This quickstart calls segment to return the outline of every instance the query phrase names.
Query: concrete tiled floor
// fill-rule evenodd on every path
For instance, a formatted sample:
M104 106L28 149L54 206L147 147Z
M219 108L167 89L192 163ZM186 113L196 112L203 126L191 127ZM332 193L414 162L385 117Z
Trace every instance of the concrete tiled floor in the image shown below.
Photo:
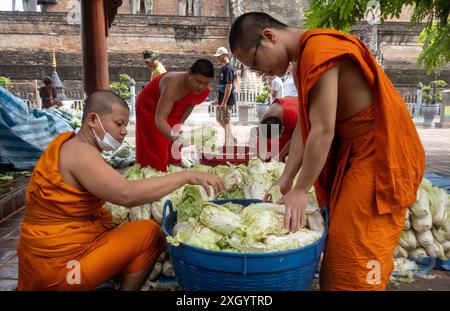
M23 218L24 210L22 209L1 222L0 223L0 291L10 291L16 289L18 276L18 266L17 252L16 250L19 238L19 227Z
M19 226L24 214L22 209L6 219L0 222L0 290L15 290L17 283L17 260L16 247L18 242L19 232ZM418 132L420 136L427 154L427 171L437 173L443 175L450 176L450 129L424 129L418 128ZM412 285L402 285L402 290L438 290L450 288L450 272L438 272L439 276L436 280L431 281L429 280L417 281ZM248 139L249 133L252 126L247 125L245 126L235 126L232 131L238 139L238 143L245 143ZM130 131L128 139L134 142L134 125L130 125L129 129ZM395 288L390 288L390 290L395 290ZM221 132L222 130L218 127Z

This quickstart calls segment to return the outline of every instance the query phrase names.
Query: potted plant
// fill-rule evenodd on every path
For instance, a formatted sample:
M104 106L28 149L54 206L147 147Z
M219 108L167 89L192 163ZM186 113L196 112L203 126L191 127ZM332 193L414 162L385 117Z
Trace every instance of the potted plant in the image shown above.
M424 120L423 126L427 127L431 127L433 121L437 114L439 105L442 101L442 97L443 97L441 93L436 93L436 88L448 86L446 82L442 80L434 80L429 83L429 85L424 85L422 88L422 97L424 104L422 107L422 112Z
M266 85L262 88L262 92L256 96L256 107L255 105L257 115L260 122L262 118L266 111L267 111L270 98L270 87Z
M128 102L132 97L129 86L132 79L129 75L125 74L120 74L119 77L119 81L117 82L112 82L110 85L111 90Z

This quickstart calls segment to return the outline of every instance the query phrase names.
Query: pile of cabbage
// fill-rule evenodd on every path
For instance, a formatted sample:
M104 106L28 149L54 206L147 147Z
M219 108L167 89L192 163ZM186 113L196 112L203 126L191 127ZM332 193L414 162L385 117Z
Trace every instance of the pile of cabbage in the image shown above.
M217 131L214 127L208 126L204 126L200 127L197 127L191 130L182 132L181 137L181 141L184 146L189 146L194 145L203 150L203 152L214 153L217 149L216 141L217 139Z
M160 200L131 208L124 207L110 203L106 204L111 210L115 224L118 225L131 221L143 219L154 219L156 222L161 223L163 202L168 199L172 201L174 208L179 209L178 214L182 218L184 213L189 216L194 215L203 202L218 199L263 199L264 194L269 190L272 195L272 201L276 202L282 197L279 188L274 187L270 188L273 183L279 179L284 168L285 163L275 162L263 162L257 158L249 160L248 165L225 165L213 167L198 164L193 166L190 170L202 172L209 172L218 175L224 180L225 188L218 196L211 191L209 198L202 186L186 185L169 194ZM162 176L168 173L173 173L184 169L177 166L169 165L167 173L162 172L149 167L140 168L138 163L126 169L123 175L126 180L134 180ZM313 189L310 194L310 204L309 211L317 210L317 203Z
M438 258L445 261L450 258L450 197L445 190L437 187L433 187L431 183L428 179L424 178L417 193L417 200L407 211L403 230L399 244L396 249L394 255L397 258L418 258L430 256Z
M314 208L308 211L312 214L318 215L316 231L304 228L292 234L284 228L284 206L271 203L256 203L245 207L239 204L227 203L220 205L210 202L204 202L188 214L183 212L183 206L178 208L177 224L173 227L173 235L166 238L171 245L177 246L182 243L205 249L217 251L254 253L280 251L284 251L309 245L320 239L324 230L323 220L318 210Z
M52 111L54 111L64 118L72 127L75 131L76 129L81 128L82 122L82 112L74 109L62 106L63 107L56 108L52 108Z
M134 164L135 160L135 146L131 144L126 141L125 140L118 149L114 151L108 151L110 152L104 151L102 154L103 158L114 168L126 168Z
M217 196L213 193L209 198L204 189L200 186L186 185L178 189L160 200L132 208L128 208L108 203L107 206L111 209L115 223L119 225L125 222L142 219L153 219L161 224L163 202L168 199L172 201L175 208L183 206L183 210L189 214L203 202L218 199L263 199L264 194L271 189L272 199L273 203L282 197L278 188L270 186L281 177L285 163L275 162L270 162L266 163L256 158L250 160L248 165L223 165L214 167L198 164L193 166L189 170L212 173L218 175L224 180L225 186L224 191ZM127 180L132 180L162 176L166 174L150 167L141 168L137 163L127 169L123 175ZM184 169L179 167L170 165L168 168L168 173L176 172ZM311 204L317 205L314 192L311 192Z

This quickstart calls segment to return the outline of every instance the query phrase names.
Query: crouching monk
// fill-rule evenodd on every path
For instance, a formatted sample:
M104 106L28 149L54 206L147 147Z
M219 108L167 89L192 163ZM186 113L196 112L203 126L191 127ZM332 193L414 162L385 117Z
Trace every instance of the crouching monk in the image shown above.
M20 241L18 247L19 269L18 290L85 290L94 289L106 280L116 276L122 276L121 290L139 290L147 279L158 257L163 250L164 242L161 228L152 220L130 222L113 229L111 213L104 206L105 200L128 208L157 200L187 183L202 185L209 193L209 185L219 192L222 188L222 181L214 175L195 173L186 171L157 178L128 181L106 163L100 154L102 150L113 150L119 148L127 133L126 127L129 117L129 107L120 97L109 91L97 91L86 100L81 129L77 134L71 132L63 133L51 142L36 165L27 189L25 215L20 231Z
M356 37L333 30L314 29L308 30L290 27L263 13L248 13L240 16L231 27L229 37L231 51L243 64L261 72L273 75L284 75L290 61L298 63L296 72L299 106L298 124L292 136L288 161L279 183L286 208L285 225L295 232L305 224L305 211L308 200L308 191L314 184L318 201L321 206L325 204L330 207L330 222L329 233L320 276L321 290L385 290L393 267L393 252L400 239L407 208L415 202L417 190L423 175L425 164L424 150L404 102L386 75L378 65L368 48ZM301 167L298 180L294 186L292 181Z

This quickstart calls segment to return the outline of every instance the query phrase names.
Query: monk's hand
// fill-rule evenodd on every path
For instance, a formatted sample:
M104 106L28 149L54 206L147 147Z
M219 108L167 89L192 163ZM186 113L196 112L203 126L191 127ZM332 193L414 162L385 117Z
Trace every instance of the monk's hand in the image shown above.
M285 195L278 203L285 205L285 210L284 227L292 232L295 232L302 228L306 225L306 209L308 201L308 191L301 189L294 188Z
M220 106L220 110L223 111L225 111L227 107L226 103L222 103Z
M194 185L201 185L205 190L208 196L210 196L211 195L210 186L214 188L214 192L216 195L220 193L223 189L224 187L224 183L222 179L216 175L208 173L200 172L189 172L190 176L189 177L189 184Z

